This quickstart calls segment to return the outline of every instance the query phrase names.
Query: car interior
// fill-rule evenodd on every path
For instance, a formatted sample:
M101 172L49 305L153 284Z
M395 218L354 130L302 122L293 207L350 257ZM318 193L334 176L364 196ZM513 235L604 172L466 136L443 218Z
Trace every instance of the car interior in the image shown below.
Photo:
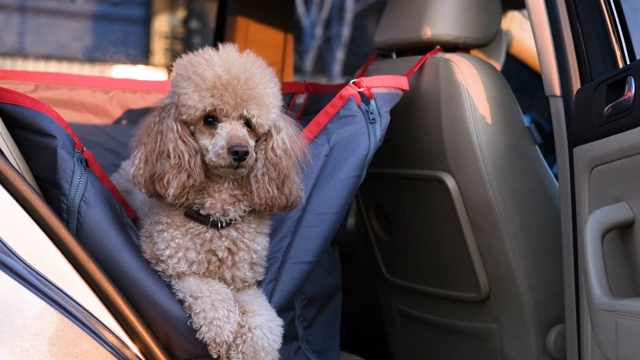
M358 195L360 222L373 247L367 266L377 265L375 291L379 297L392 358L411 359L430 354L435 358L562 358L563 289L558 185L526 125L523 114L512 89L499 70L468 52L500 40L501 7L498 2L433 1L429 2L392 1L387 5L376 34L375 43L378 50L389 55L370 66L368 74L400 73L415 61L417 55L439 45L447 51L429 59L419 73L410 80L411 89L392 110L392 121L384 141L373 160ZM354 247L350 258L358 260L360 248ZM455 13L461 21L440 21Z
M391 112L391 123L383 142L374 156L348 216L331 245L340 254L342 310L339 315L342 359L565 359L562 250L558 185L554 168L553 136L549 123L549 113L535 59L535 51L518 42L506 23L507 15L523 17L523 2L491 0L389 0L383 11L373 42L379 57L367 67L364 76L402 75L425 54L439 46L443 51L430 57L409 80L410 88ZM190 328L172 326L184 314L165 284L146 267L135 245L83 243L133 307L146 312L147 326L175 358L200 358L205 351ZM35 189L39 187L11 134L0 121L0 148L3 154ZM301 358L314 356L313 342L309 344ZM134 273L144 280L129 281L126 275Z

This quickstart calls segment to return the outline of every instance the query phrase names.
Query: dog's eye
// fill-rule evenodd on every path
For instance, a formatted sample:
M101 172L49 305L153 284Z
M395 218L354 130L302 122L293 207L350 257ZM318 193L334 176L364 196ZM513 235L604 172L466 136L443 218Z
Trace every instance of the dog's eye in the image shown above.
M254 126L250 119L247 117L245 117L244 120L244 125L245 125L247 129L252 130L254 129Z
M212 127L217 125L219 123L219 119L215 116L211 115L205 115L203 119L203 124L208 127Z

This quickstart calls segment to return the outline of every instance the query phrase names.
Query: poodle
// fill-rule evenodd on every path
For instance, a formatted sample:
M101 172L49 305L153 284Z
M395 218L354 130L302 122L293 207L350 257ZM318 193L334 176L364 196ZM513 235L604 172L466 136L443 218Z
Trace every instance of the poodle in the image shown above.
M170 92L139 125L132 139L131 155L112 178L139 215L140 243L143 255L172 287L175 294L191 317L193 326L213 357L228 359L277 359L282 340L283 324L256 283L264 277L271 224L269 214L294 209L302 198L301 167L305 158L305 144L297 124L284 114L279 80L266 62L251 51L240 51L234 44L225 43L216 48L208 47L181 56L173 63Z

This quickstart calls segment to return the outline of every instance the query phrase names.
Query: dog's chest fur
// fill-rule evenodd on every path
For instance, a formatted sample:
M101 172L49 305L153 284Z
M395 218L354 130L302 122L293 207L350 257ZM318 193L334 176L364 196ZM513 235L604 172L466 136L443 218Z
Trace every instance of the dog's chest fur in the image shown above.
M140 218L140 233L142 253L167 280L173 281L185 276L199 276L217 279L233 289L241 290L255 285L264 275L271 223L268 216L251 210L244 199L245 195L241 193L233 194L226 190L222 198L214 196L205 197L212 200L198 204L201 212L225 219L236 218L237 222L220 230L197 223L183 216L185 209L176 208L159 201L151 201L147 210Z

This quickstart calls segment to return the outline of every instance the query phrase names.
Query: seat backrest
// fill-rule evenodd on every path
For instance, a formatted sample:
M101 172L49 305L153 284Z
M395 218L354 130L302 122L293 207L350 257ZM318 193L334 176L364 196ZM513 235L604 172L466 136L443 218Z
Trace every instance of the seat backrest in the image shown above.
M563 322L563 296L558 186L530 135L514 96L498 69L467 51L488 45L500 32L501 9L499 0L390 0L381 19L376 36L376 47L380 52L394 54L372 64L366 75L403 73L422 54L439 45L447 51L431 56L410 81L410 89L392 111L392 121L382 145L373 160L359 194L359 204L383 274L380 293L394 359L551 359L544 342L553 327Z

